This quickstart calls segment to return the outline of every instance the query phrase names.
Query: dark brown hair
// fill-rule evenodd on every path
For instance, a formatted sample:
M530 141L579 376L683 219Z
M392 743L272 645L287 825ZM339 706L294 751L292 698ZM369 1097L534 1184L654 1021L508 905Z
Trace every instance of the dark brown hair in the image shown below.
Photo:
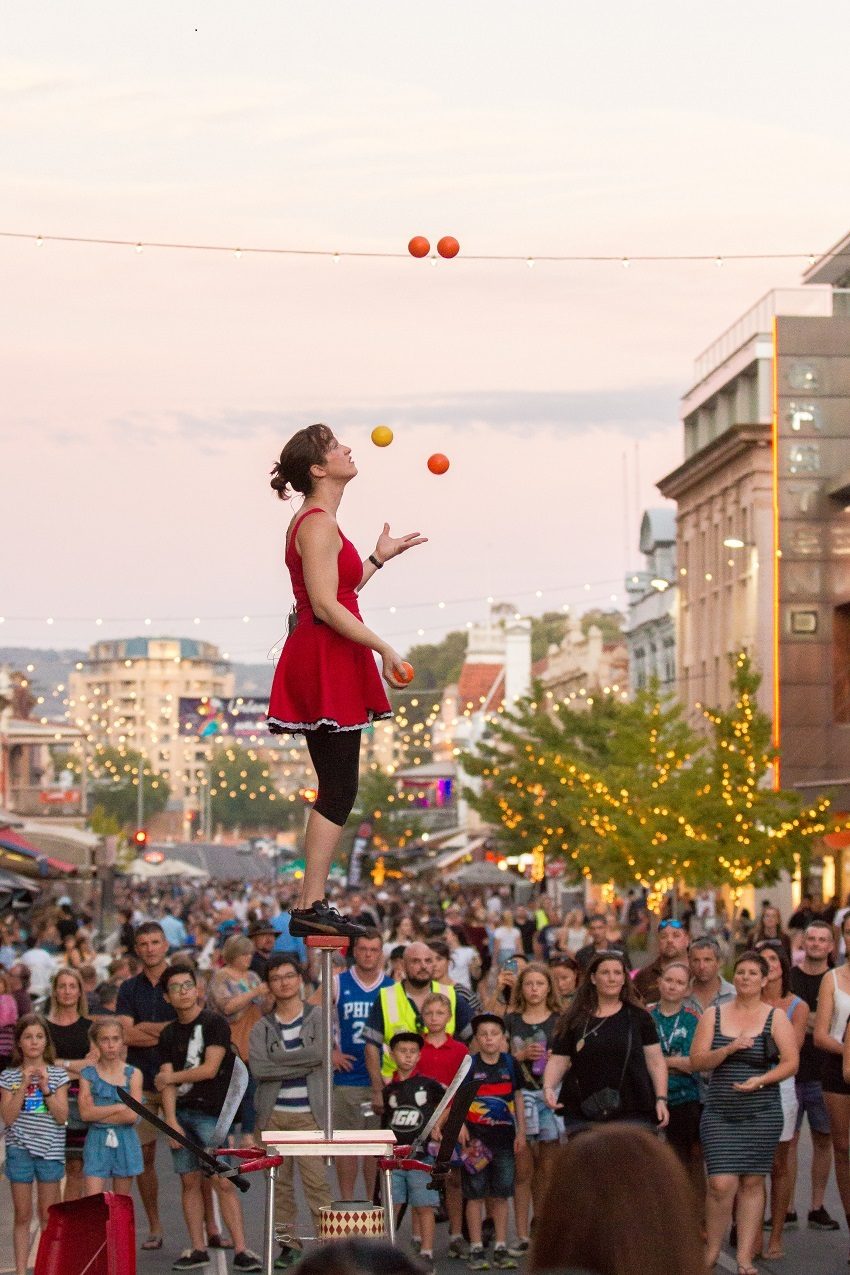
M271 471L271 486L282 500L287 500L296 492L308 496L312 493L314 481L310 471L313 465L322 465L335 440L333 432L326 424L318 423L309 426L295 433L284 446L277 461Z
M532 1272L578 1267L602 1275L691 1275L704 1269L697 1206L686 1171L673 1151L649 1131L618 1123L577 1134L557 1154L551 1166L548 1191L538 1219L529 1268ZM675 1201L675 1224L671 1225L671 1201ZM563 1208L565 1198L571 1202L568 1211Z
M558 1024L557 1035L563 1035L572 1025L586 1022L595 1014L598 1007L598 997L596 988L591 977L604 962L612 960L620 964L624 975L624 982L620 992L620 1000L624 1005L628 1004L642 1008L642 1003L636 993L632 983L623 953L618 950L598 952L591 960L587 967L573 999Z
M774 952L780 964L782 973L781 978L781 997L788 995L790 989L791 969L791 963L783 945L779 940L761 940L754 947L755 952L761 956L765 949L769 949Z
M46 1040L43 1056L47 1064L52 1064L56 1063L56 1052L47 1021L43 1016L37 1013L30 1013L19 1018L14 1027L14 1045L11 1058L12 1066L22 1066L23 1056L20 1044L21 1037L27 1028L35 1025L41 1027L45 1034Z

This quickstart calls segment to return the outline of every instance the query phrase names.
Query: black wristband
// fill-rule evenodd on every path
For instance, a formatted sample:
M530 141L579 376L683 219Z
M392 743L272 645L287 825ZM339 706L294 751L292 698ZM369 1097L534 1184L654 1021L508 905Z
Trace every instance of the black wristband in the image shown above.
M377 557L373 554L368 555L368 560L378 569L383 569L384 563L377 559Z

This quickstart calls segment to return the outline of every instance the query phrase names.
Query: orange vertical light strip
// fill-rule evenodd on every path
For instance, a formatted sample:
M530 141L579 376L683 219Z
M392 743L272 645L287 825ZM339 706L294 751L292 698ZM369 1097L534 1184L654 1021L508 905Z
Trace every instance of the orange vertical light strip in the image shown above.
M773 592L772 625L773 683L772 689L773 709L772 743L775 749L780 749L781 737L780 652L780 539L779 480L779 394L777 320L775 315L772 324L772 586ZM778 754L773 765L773 788L778 791L781 786L780 766L781 760Z

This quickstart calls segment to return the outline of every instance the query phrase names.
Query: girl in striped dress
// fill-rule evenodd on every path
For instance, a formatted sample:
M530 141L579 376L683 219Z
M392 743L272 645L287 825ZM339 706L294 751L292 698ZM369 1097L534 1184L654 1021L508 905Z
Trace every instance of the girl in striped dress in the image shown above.
M706 1265L710 1270L717 1260L737 1193L738 1275L758 1275L752 1260L760 1240L765 1201L765 1176L770 1173L784 1121L778 1083L796 1073L799 1055L794 1031L786 1015L766 1005L762 999L768 976L767 963L759 953L745 952L736 960L734 978L736 999L721 1006L709 1007L700 1019L690 1052L693 1071L712 1073L700 1128L708 1175L706 1210Z
M14 1211L13 1238L16 1275L26 1275L30 1238L33 1184L36 1184L39 1217L42 1228L46 1225L49 1206L59 1202L61 1185L65 1170L65 1126L68 1116L68 1071L55 1065L55 1054L45 1019L35 1013L20 1017L16 1025L11 1066L0 1073L0 1115L6 1126L6 1174L10 1183Z

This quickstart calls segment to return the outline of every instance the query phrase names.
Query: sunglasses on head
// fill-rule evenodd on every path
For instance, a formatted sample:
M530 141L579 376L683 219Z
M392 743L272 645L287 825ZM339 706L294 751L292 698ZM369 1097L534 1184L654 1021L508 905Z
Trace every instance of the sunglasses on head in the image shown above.
M564 955L552 956L548 962L551 967L568 965L572 967L576 964L572 957Z
M660 922L658 928L660 930L667 928L671 928L680 930L684 929L683 923L677 919L665 919Z

